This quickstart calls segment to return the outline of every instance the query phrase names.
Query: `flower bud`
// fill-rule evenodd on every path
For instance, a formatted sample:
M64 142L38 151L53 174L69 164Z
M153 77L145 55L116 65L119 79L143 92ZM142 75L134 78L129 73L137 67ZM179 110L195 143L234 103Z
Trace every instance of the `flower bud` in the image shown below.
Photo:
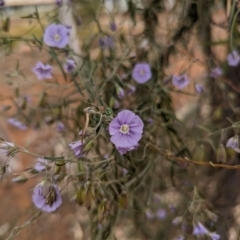
M27 177L23 175L19 175L18 177L12 179L12 182L17 183L24 183L28 181L28 178Z
M223 144L220 144L216 151L216 158L217 162L220 162L225 163L227 160L227 155L225 147L224 148Z

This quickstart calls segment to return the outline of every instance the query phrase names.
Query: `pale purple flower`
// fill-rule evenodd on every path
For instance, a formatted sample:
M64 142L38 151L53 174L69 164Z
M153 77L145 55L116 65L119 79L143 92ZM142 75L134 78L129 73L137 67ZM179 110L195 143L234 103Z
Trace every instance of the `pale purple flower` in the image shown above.
M120 108L120 104L118 100L116 98L114 101L114 105L112 106L116 109L119 109Z
M41 184L36 185L33 191L32 199L35 206L45 212L52 212L56 210L62 203L62 201L60 193L58 186L54 184L51 184L46 180L40 183Z
M44 38L44 43L50 47L62 48L66 47L69 41L69 29L66 27L60 24L54 24L54 23L50 25L45 29Z
M180 75L178 76L174 75L172 78L172 84L176 87L180 89L182 89L186 87L189 83L189 80L186 74L182 74L184 75Z
M220 239L220 235L216 233L210 233L209 236L212 240L219 240Z
M234 136L229 139L228 140L226 144L227 149L228 148L230 148L234 149L239 148L239 139L238 135L236 135Z
M160 219L164 220L167 216L167 211L164 209L159 209L156 214L157 218Z
M208 229L201 223L199 221L196 226L195 224L193 231L193 235L198 235L196 236L201 235L205 235L209 233Z
M117 148L120 153L123 154L136 148L140 139L141 139L143 131L143 127L144 125L142 121L139 116L135 115L136 114L131 111L127 110L122 110L124 111L119 112L117 116L113 119L109 125L109 132L111 136L111 141Z
M114 41L112 37L106 36L99 39L99 46L104 49L109 48L114 48Z
M66 72L71 73L72 71L76 69L76 65L75 61L71 59L67 59L64 65L64 68Z
M177 225L182 222L182 217L180 216L175 217L172 221L172 224L175 225Z
M110 30L113 32L115 32L117 28L116 24L113 22L111 22L110 25Z
M117 87L117 94L119 99L121 99L125 96L125 92L124 92L123 88L119 87Z
M204 90L203 86L202 86L198 84L196 84L195 87L196 92L200 94L204 92Z
M82 143L82 140L78 140L80 141L76 141L69 144L70 148L74 151L75 156L78 158L83 157L85 154L84 155L83 150L85 145L83 141Z
M1 152L7 155L11 152L11 149L12 151L14 147L15 149L15 145L13 143L9 142L1 142L0 145Z
M240 62L240 57L237 51L235 49L234 51L230 53L227 57L228 65L231 66L237 66Z
M210 77L215 78L216 78L222 75L223 73L222 69L220 67L216 67L210 70Z
M0 8L4 7L5 5L5 1L4 0L0 0Z
M137 83L142 84L146 83L148 81L152 78L152 74L150 66L148 63L137 63L134 67L134 68L132 72L132 77Z
M17 128L21 130L27 130L28 128L28 127L18 120L14 118L10 118L6 121L8 121L8 123Z
M38 171L38 172L42 172L42 171L46 170L46 164L44 159L40 158L39 159L38 157L37 162L34 167L34 169Z
M56 0L56 3L58 7L61 7L62 6L63 0Z
M39 61L32 70L36 75L39 80L46 79L51 79L52 77L52 66L51 66L47 64L43 64L43 63Z
M179 236L174 240L184 240L185 238L185 237L181 235Z
M64 132L65 128L64 124L61 122L57 122L56 126L57 130L57 132Z
M148 220L149 219L150 220L154 219L154 215L150 209L146 209L145 214Z
M135 93L136 89L136 87L132 85L128 85L127 88L127 90L126 91L128 96L133 95L131 94Z

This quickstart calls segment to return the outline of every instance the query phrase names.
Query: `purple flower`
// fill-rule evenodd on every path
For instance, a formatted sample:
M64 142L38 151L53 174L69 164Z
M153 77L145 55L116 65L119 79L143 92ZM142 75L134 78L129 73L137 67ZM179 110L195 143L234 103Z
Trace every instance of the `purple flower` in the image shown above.
M162 220L166 218L167 217L167 213L165 209L159 209L156 214L156 215L158 219L162 219Z
M151 210L147 209L145 212L145 214L147 218L147 219L151 220L154 219L154 215Z
M211 233L210 232L209 237L211 237L212 240L219 240L220 239L220 235L219 235L216 233Z
M39 80L46 79L51 79L52 77L52 66L51 66L47 64L43 64L43 63L39 61L32 70L33 70L33 71L37 76Z
M40 184L36 185L33 191L32 199L35 206L43 211L48 212L52 212L56 210L62 203L62 201L59 189L57 185L49 183L46 179L45 181L41 182Z
M196 83L195 88L196 92L200 94L204 92L204 89L201 85L197 84Z
M46 170L46 164L44 159L40 158L39 159L38 157L37 162L34 167L34 169L38 171L38 172L42 172L42 171Z
M58 7L61 7L62 6L63 0L56 0L56 3Z
M146 83L148 81L152 78L152 74L150 66L148 63L137 63L134 67L132 74L132 77L137 83L142 84Z
M124 92L123 88L119 87L117 87L117 94L119 99L121 99L125 96L125 92Z
M172 78L172 84L176 87L180 89L182 89L186 87L189 83L189 80L186 74L182 75L176 76L174 75Z
M200 235L204 235L209 233L210 232L206 229L204 225L199 222L198 222L196 226L195 224L193 231L193 235L198 235L196 236Z
M110 30L113 32L115 32L117 28L116 24L113 22L111 22L110 25Z
M67 59L65 65L64 63L64 67L65 71L69 73L73 71L74 69L75 71L76 65L75 61L71 59Z
M79 158L84 156L83 149L85 145L84 146L84 142L81 141L83 140L78 140L80 141L76 141L69 144L70 148L73 150L76 157Z
M69 29L68 29L64 26L60 24L54 24L54 23L50 25L45 29L44 38L44 40L45 44L51 47L62 48L66 47L69 41Z
M238 135L236 135L232 137L227 141L226 146L227 148L231 148L234 149L239 148L239 139Z
M127 87L127 91L126 91L128 96L133 95L131 94L135 93L136 89L136 87L132 85L128 85Z
M0 0L0 8L4 7L5 5L5 1L4 0Z
M113 48L114 46L114 41L112 37L106 36L104 37L103 37L99 39L99 46L104 49L109 48Z
M27 126L22 123L18 120L14 118L9 118L8 121L8 123L17 128L21 130L27 130L28 129Z
M240 62L240 57L237 51L235 50L227 56L228 65L231 66L237 66Z
M56 126L57 130L57 132L64 132L65 128L64 124L61 122L57 122Z
M216 78L222 75L223 73L222 69L220 67L216 67L210 70L210 77L215 78Z
M123 154L136 148L138 144L138 141L141 139L143 131L143 127L144 125L141 119L131 111L127 110L123 110L113 119L109 125L109 132L111 136L111 141L117 148L120 153Z

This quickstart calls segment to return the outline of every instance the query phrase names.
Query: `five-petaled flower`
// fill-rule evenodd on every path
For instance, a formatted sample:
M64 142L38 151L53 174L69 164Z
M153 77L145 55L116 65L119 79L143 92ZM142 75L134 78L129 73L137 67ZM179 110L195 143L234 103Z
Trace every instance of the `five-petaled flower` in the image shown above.
M38 62L33 69L32 69L34 73L35 73L39 80L46 79L51 79L52 77L52 66L51 66L47 64L43 64L42 62Z
M137 83L142 84L146 83L148 81L152 78L152 74L150 66L148 63L137 63L134 67L134 68L132 72L132 77Z
M64 65L64 68L66 72L71 73L74 69L75 71L76 65L75 61L71 59L67 59Z
M230 53L227 57L228 65L231 66L237 66L240 62L240 57L237 51L235 49L234 51Z
M144 127L143 121L140 119L141 118L131 111L127 110L122 110L124 111L119 112L117 116L112 120L109 126L109 132L111 136L111 141L117 148L120 153L123 154L134 149L138 146L138 143L142 136L143 130L143 125Z
M106 36L99 39L99 46L104 49L111 48L111 49L114 48L114 41L112 37Z
M180 89L182 89L186 87L189 83L189 80L186 74L182 74L184 75L180 75L178 76L174 75L172 78L172 84L176 87Z
M35 206L43 211L48 212L52 212L56 210L62 203L62 201L59 189L57 185L53 184L52 184L47 180L45 180L43 181L37 185L35 187L33 191L32 199Z
M45 29L44 38L44 43L50 47L62 48L66 47L69 41L69 29L66 27L60 24L54 24L54 23L50 25Z

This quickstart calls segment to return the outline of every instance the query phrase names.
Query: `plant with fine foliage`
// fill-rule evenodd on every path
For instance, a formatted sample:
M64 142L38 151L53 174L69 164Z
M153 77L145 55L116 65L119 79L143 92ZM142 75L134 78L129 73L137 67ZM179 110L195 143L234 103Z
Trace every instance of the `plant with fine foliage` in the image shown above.
M15 227L7 239L12 239L27 225L32 224L44 214L49 214L56 211L64 218L61 209L68 204L77 209L72 213L75 222L84 228L78 217L80 213L79 209L85 209L88 215L87 228L83 229L84 239L117 239L117 231L119 227L126 236L142 239L229 239L229 230L238 232L234 225L237 221L231 210L238 205L239 190L235 189L240 170L239 161L239 67L240 61L237 31L239 7L235 0L229 12L228 26L229 40L211 43L211 24L215 18L211 17L219 6L216 2L204 0L199 2L150 0L137 2L132 0L126 0L126 14L115 17L114 10L110 9L99 0L88 1L56 1L55 10L41 17L37 9L33 14L21 17L37 22L41 29L41 37L36 35L13 37L7 33L9 27L4 18L4 8L0 8L3 18L3 26L0 35L0 47L6 51L13 52L17 49L11 44L23 42L36 51L40 51L48 57L43 61L34 59L29 69L36 75L31 83L42 84L42 92L36 102L32 101L33 96L21 96L18 87L16 93L17 114L8 118L8 123L14 128L26 132L30 129L39 132L48 128L57 135L56 139L48 139L49 149L42 153L43 146L39 146L38 151L33 151L27 146L20 146L1 138L0 151L5 155L5 161L1 166L1 176L13 172L10 166L13 157L17 157L19 153L31 155L34 159L33 165L16 174L12 180L15 184L30 181L37 181L32 190L32 218L25 224ZM57 18L57 12L64 8L73 13L74 25L67 25ZM222 45L228 53L221 62L214 54L214 45ZM191 66L201 66L205 71L199 80L192 75ZM175 66L178 58L185 61L178 70L171 70L171 66ZM85 27L89 30L85 38L76 33ZM184 111L180 108L182 96L188 99ZM16 69L19 77L26 77L18 71L22 66L19 62ZM124 28L124 17L128 20L128 32ZM201 49L201 54L194 52L193 45ZM75 40L79 38L82 42L76 46ZM167 24L169 20L172 28L166 29ZM8 108L3 108L2 113L7 113ZM79 12L83 14L83 19L79 19ZM109 22L105 24L106 15ZM58 80L61 74L63 81ZM76 52L80 45L81 51ZM51 140L56 144L51 146Z

